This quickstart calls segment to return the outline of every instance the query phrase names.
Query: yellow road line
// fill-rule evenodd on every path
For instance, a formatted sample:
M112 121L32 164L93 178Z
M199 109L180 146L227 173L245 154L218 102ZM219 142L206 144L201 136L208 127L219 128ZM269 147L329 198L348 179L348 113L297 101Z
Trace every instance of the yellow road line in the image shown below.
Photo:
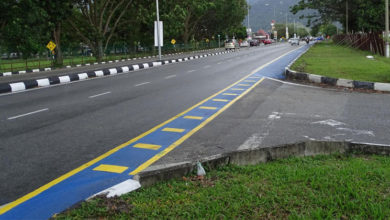
M127 171L128 167L122 166L112 165L103 164L99 165L100 166L94 168L93 170L96 171L110 172L115 173L123 173L126 169Z
M161 131L170 132L172 132L181 133L185 131L185 129L173 128L165 128Z
M161 145L148 144L142 143L138 143L132 147L146 149L155 150L159 150L157 149L161 148Z
M237 96L239 94L231 93L224 93L221 95L233 96Z
M202 106L198 107L201 109L211 110L215 110L218 108L216 107Z
M133 171L128 174L130 175L135 175L137 174L165 155L171 151L190 137L194 134L223 112L241 98L248 93L265 79L263 78L262 78L250 88L237 97L229 103L227 104L217 112L208 118L199 125L179 139L171 145L147 161L143 164L138 167Z
M184 115L194 109L223 92L224 92L244 80L251 75L259 71L268 65L276 61L286 55L301 48L296 49L286 53L275 59L261 66L242 78L236 82L216 93L205 99L181 113L158 125L136 137L110 150L96 158L88 162L48 183L31 192L4 206L0 210L0 215L1 215L22 203L36 196L46 190L61 182L78 173L84 170L107 157L127 146L150 134L164 126L174 120ZM144 169L152 163L150 158L146 163L140 165L143 167L140 171ZM159 153L160 156L152 162L157 160L173 149L174 147L170 149L170 150L163 154ZM165 152L168 148L167 149L161 152Z
M202 120L203 118L204 117L194 116L185 116L182 118L187 119L198 120Z
M225 99L213 99L213 101L220 102L229 102L229 100Z

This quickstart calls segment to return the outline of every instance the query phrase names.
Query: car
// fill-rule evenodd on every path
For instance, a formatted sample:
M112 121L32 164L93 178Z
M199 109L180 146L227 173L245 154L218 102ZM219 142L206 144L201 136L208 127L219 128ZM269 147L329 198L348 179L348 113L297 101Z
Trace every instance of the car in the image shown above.
M248 42L249 41L244 40L246 41L242 41L240 45L240 47L249 47L250 46Z
M259 46L259 41L257 40L251 40L249 43L251 47L254 46Z
M290 38L290 40L289 41L292 46L295 45L299 45L300 40L298 39L300 38Z
M239 46L238 42L234 39L230 40L227 40L225 43L225 48L226 50L237 49L239 48Z
M265 39L264 41L263 39L263 44L267 45L268 44L272 44L272 41L269 39Z

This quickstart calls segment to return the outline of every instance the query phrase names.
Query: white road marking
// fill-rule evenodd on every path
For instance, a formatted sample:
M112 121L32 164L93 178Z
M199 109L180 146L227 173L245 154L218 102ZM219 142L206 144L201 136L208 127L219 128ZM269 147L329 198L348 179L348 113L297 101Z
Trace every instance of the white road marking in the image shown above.
M149 82L143 82L145 83L136 84L135 87L141 86L144 85L151 83Z
M223 63L224 62L218 62L217 64L219 65Z
M188 71L186 72L188 73L195 72L197 70L190 70Z
M91 96L89 96L89 98L93 98L101 96L112 93L109 91L104 93L103 93Z
M210 65L206 65L205 67L204 65L204 69L210 68L211 66Z
M345 123L337 121L332 119L330 119L321 121L313 122L311 123L314 124L328 125L332 127L344 125L346 125Z
M11 120L26 116L34 114L45 111L47 111L50 109L46 108L44 109L42 109L35 111L23 114L7 118L9 119L7 120Z
M176 75L172 75L165 77L165 79L168 79L176 77Z

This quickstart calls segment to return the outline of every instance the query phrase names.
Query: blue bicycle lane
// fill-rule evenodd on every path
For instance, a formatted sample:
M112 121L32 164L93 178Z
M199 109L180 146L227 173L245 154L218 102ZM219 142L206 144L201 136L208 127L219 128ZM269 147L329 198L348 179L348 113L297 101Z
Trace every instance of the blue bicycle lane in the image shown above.
M282 57L258 71L237 82L216 94L210 97L164 123L152 129L148 132L118 147L70 172L26 195L0 208L0 219L47 219L58 213L62 212L73 205L115 185L130 179L136 174L159 158L163 156L204 126L214 118L260 83L266 77L280 79L284 79L284 71L286 66L306 50L309 47L306 45L295 50Z

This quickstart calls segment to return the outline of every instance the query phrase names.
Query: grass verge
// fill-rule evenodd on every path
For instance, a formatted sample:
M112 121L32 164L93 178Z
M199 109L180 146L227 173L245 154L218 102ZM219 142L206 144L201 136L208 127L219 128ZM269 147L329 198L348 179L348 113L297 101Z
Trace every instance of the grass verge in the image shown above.
M390 59L377 55L373 55L375 59L367 59L366 56L372 54L368 52L337 45L330 41L331 42L322 42L315 45L305 54L293 64L292 69L298 71L336 78L340 78L363 81L390 83Z
M97 198L81 204L78 208L70 210L57 216L58 219L79 219L92 218L123 219L136 218L213 219L217 218L232 219L299 219L303 218L326 219L386 219L390 218L390 158L382 156L354 156L333 155L299 158L291 158L253 166L228 166L209 172L204 180L199 180L194 177L183 177L183 180L175 180L159 183L152 187L145 188L113 199Z

